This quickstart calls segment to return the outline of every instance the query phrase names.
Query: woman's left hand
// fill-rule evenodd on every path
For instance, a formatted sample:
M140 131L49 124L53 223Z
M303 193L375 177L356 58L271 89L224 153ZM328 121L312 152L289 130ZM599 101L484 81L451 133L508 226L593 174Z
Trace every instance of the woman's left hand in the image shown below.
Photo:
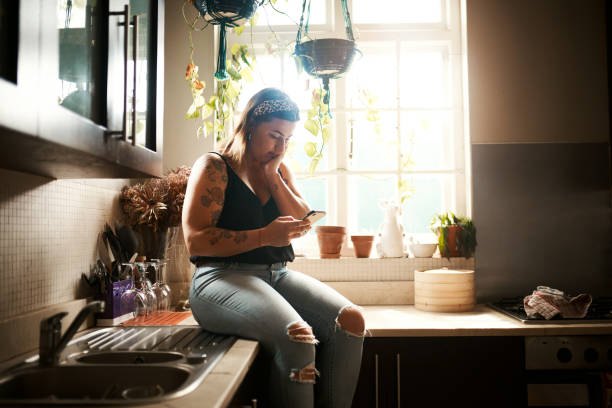
M278 172L278 170L282 161L284 157L284 153L277 156L266 163L264 165L264 172L267 178L276 175Z

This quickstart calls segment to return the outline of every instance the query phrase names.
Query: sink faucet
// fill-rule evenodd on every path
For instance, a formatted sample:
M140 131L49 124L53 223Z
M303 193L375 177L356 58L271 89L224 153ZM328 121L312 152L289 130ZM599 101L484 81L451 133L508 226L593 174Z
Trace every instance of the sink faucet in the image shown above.
M42 320L40 326L39 353L39 365L46 367L52 366L58 364L60 355L63 350L90 313L95 312L103 312L105 303L102 301L95 301L87 304L79 313L68 328L62 338L61 335L61 320L69 313L65 312L61 312L50 317Z

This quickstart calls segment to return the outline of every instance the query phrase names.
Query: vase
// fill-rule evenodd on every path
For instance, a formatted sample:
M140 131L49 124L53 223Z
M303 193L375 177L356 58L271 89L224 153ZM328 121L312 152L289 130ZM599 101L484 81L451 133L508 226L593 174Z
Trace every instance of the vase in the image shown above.
M381 200L378 205L384 210L384 219L379 229L380 242L377 247L380 257L403 257L405 253L403 241L403 227L399 220L399 207L395 202L391 201Z
M319 246L320 257L323 259L332 258L340 258L340 254L343 242L346 235L346 231L344 227L338 226L317 226L315 229Z
M374 235L352 235L351 238L354 248L356 258L369 258L371 253L372 248L374 239Z
M156 259L164 259L167 245L168 229L167 227L163 228L158 228L156 231L153 227L146 225L137 225L134 229L139 237L139 243L137 251L139 255L145 256L147 260Z
M456 225L452 225L445 227L447 236L446 238L448 257L461 257L460 241L461 243L461 235L462 231L460 226Z

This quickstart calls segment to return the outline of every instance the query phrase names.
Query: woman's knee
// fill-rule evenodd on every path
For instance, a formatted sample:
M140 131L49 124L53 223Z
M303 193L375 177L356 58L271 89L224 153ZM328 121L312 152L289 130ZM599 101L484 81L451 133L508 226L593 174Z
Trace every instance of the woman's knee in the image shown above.
M349 306L342 309L339 314L336 320L337 325L342 329L347 332L353 335L361 337L365 334L365 320L363 315L359 309L355 306Z

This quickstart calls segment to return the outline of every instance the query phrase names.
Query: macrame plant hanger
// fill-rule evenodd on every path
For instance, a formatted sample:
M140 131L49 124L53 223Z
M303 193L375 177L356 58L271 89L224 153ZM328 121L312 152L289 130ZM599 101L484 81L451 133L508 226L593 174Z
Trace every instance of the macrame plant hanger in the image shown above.
M302 13L296 39L296 46L294 54L298 64L311 76L321 79L325 93L323 102L328 106L328 112L330 112L329 107L329 83L330 79L338 78L343 74L348 71L354 57L355 53L362 54L356 47L354 39L351 21L346 0L340 0L345 24L345 31L347 40L331 38L323 39L310 39L308 35L311 0L303 0ZM303 38L308 38L308 41L302 42Z
M252 0L194 0L194 6L207 22L214 25L219 25L220 29L219 36L219 47L217 63L217 69L213 77L222 82L230 78L226 68L226 52L227 48L226 27L235 27L243 25L249 19L253 16L258 6L262 4L263 0L259 2Z

